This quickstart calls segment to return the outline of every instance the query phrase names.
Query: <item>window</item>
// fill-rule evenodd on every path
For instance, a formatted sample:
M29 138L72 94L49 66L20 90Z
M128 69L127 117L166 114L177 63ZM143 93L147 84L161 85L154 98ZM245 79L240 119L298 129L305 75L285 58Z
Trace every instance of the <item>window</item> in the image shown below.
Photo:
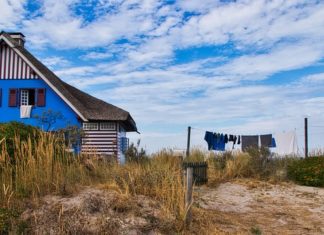
M35 89L22 89L20 93L20 105L35 105Z
M103 130L115 130L115 123L111 122L103 122L105 123L100 123L100 129Z
M86 130L98 130L98 123L83 123L83 129Z

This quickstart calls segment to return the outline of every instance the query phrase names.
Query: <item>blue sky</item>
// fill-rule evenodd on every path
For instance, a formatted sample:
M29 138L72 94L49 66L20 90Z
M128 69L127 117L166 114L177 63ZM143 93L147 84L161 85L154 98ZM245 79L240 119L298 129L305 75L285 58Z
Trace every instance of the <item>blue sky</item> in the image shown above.
M205 147L202 130L248 134L277 133L296 129L300 143L302 144L303 118L307 116L310 121L310 143L313 148L323 147L324 127L324 1L294 0L290 1L278 0L239 0L235 1L205 0L162 1L156 0L100 0L96 1L58 0L37 1L13 0L0 0L0 30L11 31L22 31L26 36L26 47L65 81L99 98L128 110L137 122L141 135L131 133L132 140L141 139L143 144L150 152L165 147L183 148L186 144L186 129L188 125L199 128L192 131L193 145Z

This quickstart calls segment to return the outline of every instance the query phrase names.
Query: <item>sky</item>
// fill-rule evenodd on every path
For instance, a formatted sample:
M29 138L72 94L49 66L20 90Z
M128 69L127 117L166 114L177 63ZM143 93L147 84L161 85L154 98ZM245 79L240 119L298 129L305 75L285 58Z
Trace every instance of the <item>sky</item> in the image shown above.
M324 1L306 0L173 0L44 0L0 0L0 30L22 32L26 37L26 48L51 69L63 80L90 94L129 111L135 120L141 134L133 133L129 134L131 141L141 140L141 144L147 151L151 152L164 148L185 148L187 126L193 126L191 146L208 148L203 139L205 130L237 134L274 134L296 129L300 149L303 149L303 125L305 116L309 119L309 142L312 149L324 148Z

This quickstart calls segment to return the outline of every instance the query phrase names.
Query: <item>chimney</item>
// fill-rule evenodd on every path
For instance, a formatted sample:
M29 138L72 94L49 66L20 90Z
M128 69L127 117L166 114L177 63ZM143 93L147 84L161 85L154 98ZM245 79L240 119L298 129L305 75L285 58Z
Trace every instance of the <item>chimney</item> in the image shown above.
M19 45L23 47L24 47L25 40L25 36L22 33L18 32L10 32L12 33L8 33L18 44Z

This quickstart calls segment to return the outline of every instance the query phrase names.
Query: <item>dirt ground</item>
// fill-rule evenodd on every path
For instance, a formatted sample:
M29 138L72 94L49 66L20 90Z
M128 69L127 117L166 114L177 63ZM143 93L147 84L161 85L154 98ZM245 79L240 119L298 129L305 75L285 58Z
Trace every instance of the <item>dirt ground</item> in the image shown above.
M64 197L58 196L45 196L39 204L23 212L22 219L31 225L30 230L32 234L128 234L136 235L141 234L200 234L295 234L324 234L324 188L305 187L287 183L275 184L254 180L244 179L224 183L216 187L210 187L204 186L195 188L194 197L194 203L192 208L193 220L183 233L177 233L177 226L174 222L175 218L168 214L158 202L144 196L127 197L112 190L97 188L86 188L77 194Z
M77 194L65 197L49 195L43 198L38 206L28 209L20 217L29 224L29 234L82 234L112 234L117 235L164 234L174 230L173 218L168 216L158 202L142 195L131 197L121 194L115 191L97 188L87 188Z
M233 234L237 233L246 234L324 234L324 188L319 188L300 186L293 184L272 184L253 180L245 179L225 183L216 188L201 187L196 189L196 197L195 206L199 208L196 211L196 217L200 213L203 218L209 218L211 221L206 225L210 227L206 231L215 231L215 233L223 233Z

